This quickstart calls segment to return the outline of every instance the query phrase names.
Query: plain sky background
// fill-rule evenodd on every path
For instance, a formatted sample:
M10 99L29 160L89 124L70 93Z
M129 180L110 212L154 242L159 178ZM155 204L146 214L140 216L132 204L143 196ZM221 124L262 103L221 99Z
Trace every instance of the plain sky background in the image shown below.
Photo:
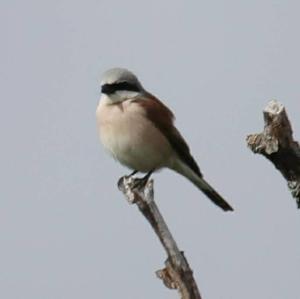
M177 292L167 290L153 273L164 265L165 254L148 224L134 206L129 206L116 187L117 178L130 172L108 157L99 143L96 129L95 112L100 94L99 79L107 68L118 66L127 67L138 75L145 87L163 100L176 114L178 127L186 138L205 176L228 200L237 210L233 213L224 213L214 205L187 180L167 170L154 175L156 200L180 247L185 253L193 269L203 298L228 299L242 298L289 299L299 298L300 256L300 214L283 178L267 160L253 153L246 147L245 138L247 134L261 132L263 128L262 110L270 99L276 98L285 105L293 125L296 139L300 139L300 79L299 1L130 1L70 1L27 1L1 0L0 16L1 52L0 58L1 95L0 126L1 139L0 258L0 297L4 299L159 298L178 298Z

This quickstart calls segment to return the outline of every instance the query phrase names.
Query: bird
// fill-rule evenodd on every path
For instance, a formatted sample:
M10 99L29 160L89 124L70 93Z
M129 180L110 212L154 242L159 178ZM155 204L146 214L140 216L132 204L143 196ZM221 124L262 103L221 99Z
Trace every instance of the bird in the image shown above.
M96 111L96 116L97 126L101 142L108 153L116 160L133 171L130 175L131 176L139 172L147 174L140 180L147 182L152 173L163 168L168 168L187 178L211 200L215 204L225 211L234 211L231 206L204 178L197 163L191 154L188 144L183 137L174 124L174 114L166 105L155 96L145 89L135 74L127 69L118 67L109 69L103 73L101 84L101 95Z

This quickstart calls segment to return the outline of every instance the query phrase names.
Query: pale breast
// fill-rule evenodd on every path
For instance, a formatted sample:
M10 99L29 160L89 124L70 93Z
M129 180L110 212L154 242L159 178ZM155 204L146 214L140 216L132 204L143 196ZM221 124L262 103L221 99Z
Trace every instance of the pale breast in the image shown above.
M172 155L172 149L168 141L162 133L155 127L151 121L147 119L143 109L138 103L127 101L117 104L109 105L101 100L97 109L97 122L100 134L101 141L106 149L119 161L130 168L144 172L160 168L168 164L168 161Z

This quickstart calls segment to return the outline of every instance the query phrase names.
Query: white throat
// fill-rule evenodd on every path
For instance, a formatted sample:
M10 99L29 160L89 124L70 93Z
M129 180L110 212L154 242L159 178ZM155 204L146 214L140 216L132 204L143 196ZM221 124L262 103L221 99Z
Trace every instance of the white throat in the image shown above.
M120 91L117 91L112 94L108 95L104 94L101 95L101 99L105 99L107 102L116 103L125 101L130 99L134 99L136 97L140 95L140 93L135 91L129 91L124 90Z

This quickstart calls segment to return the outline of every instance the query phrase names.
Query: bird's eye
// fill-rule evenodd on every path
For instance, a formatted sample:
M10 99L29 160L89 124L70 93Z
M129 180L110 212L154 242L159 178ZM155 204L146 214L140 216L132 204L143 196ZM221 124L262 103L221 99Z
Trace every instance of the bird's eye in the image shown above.
M101 90L102 93L107 94L111 94L117 91L140 91L140 89L137 85L127 82L118 82L120 83L106 84L102 85Z

